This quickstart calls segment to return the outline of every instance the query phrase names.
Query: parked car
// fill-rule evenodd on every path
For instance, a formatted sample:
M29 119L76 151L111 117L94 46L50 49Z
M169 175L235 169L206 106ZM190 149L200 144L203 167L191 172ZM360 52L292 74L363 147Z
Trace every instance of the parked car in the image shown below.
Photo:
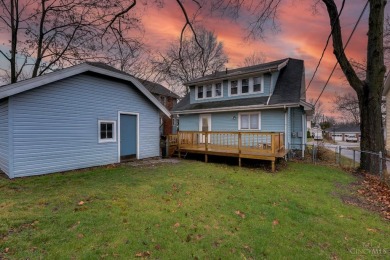
M345 142L358 142L358 138L354 135L347 135L345 140L347 141Z

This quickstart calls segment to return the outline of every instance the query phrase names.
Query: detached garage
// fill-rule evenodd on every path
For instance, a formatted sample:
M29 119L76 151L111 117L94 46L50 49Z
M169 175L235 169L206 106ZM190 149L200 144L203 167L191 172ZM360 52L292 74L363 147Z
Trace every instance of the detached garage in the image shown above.
M84 63L35 78L0 87L0 169L10 178L37 175L116 163L131 158L141 159L151 157L159 156L159 112L170 115L166 108L138 81L132 76L100 63Z

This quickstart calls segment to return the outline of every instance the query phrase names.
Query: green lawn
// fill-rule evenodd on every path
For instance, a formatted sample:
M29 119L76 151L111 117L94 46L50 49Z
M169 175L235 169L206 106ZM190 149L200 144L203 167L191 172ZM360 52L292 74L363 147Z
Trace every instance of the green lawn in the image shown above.
M373 243L379 247L389 248L390 225L377 214L342 202L339 195L347 193L348 184L355 181L354 177L341 171L326 167L300 163L289 163L288 167L274 174L254 169L192 161L183 161L178 164L165 164L155 167L139 167L123 166L119 168L100 168L95 170L11 180L0 178L0 258L23 259L53 259L64 258L69 259L122 258L126 259L149 255L153 259L235 259L288 258L293 259L334 258L357 258L352 253L364 248L362 244Z

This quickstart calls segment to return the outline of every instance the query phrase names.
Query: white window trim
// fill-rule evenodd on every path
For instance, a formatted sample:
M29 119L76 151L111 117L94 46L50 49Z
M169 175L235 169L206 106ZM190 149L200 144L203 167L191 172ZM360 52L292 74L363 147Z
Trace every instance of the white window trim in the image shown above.
M252 77L252 93L257 93L255 94L259 93L263 94L264 92L264 75L259 75L261 76ZM254 78L256 78L259 77L261 78L261 87L260 91L256 92L253 91L254 83ZM272 81L272 77L271 75L271 79Z
M236 79L232 79L228 81L228 96L231 97L240 96L244 96L254 94L263 94L264 92L264 75L258 75L260 76L244 77L246 78ZM261 78L261 87L260 91L256 92L253 91L254 83L254 78L258 78L257 77ZM249 87L248 85L249 91L246 93L242 93L242 80L244 79L248 79L249 83L248 81ZM237 80L238 93L236 94L231 94L231 81L235 81Z
M223 82L214 82L216 83L212 83L200 86L195 86L195 100L204 100L213 99L222 98L223 96ZM221 96L216 96L216 84L219 83L221 84ZM207 97L207 90L206 85L211 85L212 87L212 95L211 97ZM201 88L203 89L203 98L198 98L198 89Z
M260 131L261 129L261 112L259 111L257 112L242 112L238 113L238 130L243 131ZM251 115L254 114L258 114L258 129L241 129L241 116L244 115ZM249 121L249 128L250 126L250 119Z
M116 122L115 120L98 120L98 143L115 143L117 139L116 137L117 133ZM101 124L104 123L112 123L113 125L113 138L107 139L101 139Z
M232 79L228 81L228 94L229 98L231 96L239 96L241 91L240 90L240 83L241 81L237 79ZM237 81L237 94L231 94L231 82L233 81Z
M224 87L223 86L223 82L218 82L214 83L213 84L213 97L216 98L222 98L223 96L223 91ZM216 84L218 84L218 83L221 84L221 94L220 96L216 96Z

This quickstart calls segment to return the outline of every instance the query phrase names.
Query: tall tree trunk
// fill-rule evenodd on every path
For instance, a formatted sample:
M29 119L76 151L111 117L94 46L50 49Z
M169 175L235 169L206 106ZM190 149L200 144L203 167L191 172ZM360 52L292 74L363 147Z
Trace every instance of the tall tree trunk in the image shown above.
M350 63L344 51L344 47L342 39L341 28L336 3L332 0L322 0L326 5L332 28L332 36L334 52L342 70L350 85L356 92L358 96L361 120L361 150L366 151L371 153L361 153L361 169L362 169L378 175L379 163L378 156L373 154L381 152L385 155L384 137L382 127L381 102L385 69L383 58L383 34L384 12L386 0L369 0L370 11L369 18L368 40L367 53L367 65L366 80L362 81L357 75ZM387 166L382 161L383 169Z
M16 83L17 81L17 62L16 57L17 53L18 29L19 24L18 9L18 1L12 0L11 0L10 9L11 30L11 56L9 62L10 60L11 74L11 83Z
M383 48L383 35L384 13L386 2L385 0L370 0L369 28L368 35L367 58L367 65L366 80L361 95L358 94L361 119L361 132L362 136L361 151L371 151L377 153L381 151L385 156L385 150L383 129L381 105L382 99L384 77L386 69L384 65ZM378 156L366 153L362 153L361 158L361 168L372 173L379 173L379 165ZM386 163L381 162L384 168Z

